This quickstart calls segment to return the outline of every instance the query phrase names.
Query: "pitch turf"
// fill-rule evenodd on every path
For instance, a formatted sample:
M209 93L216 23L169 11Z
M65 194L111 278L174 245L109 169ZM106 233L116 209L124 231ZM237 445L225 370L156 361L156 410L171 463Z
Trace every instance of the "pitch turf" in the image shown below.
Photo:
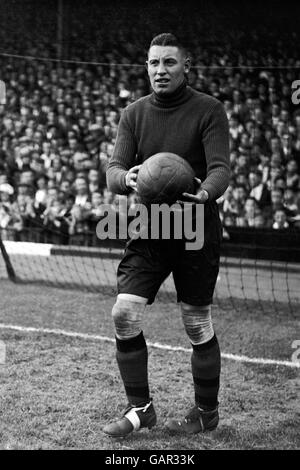
M0 447L6 449L175 449L300 449L299 369L272 365L255 365L223 359L222 382L220 396L220 426L213 433L188 437L175 437L164 429L163 422L170 415L183 415L192 403L193 394L190 370L190 354L186 352L166 351L149 347L149 366L151 389L158 415L158 425L151 431L143 430L123 440L111 440L102 433L102 427L111 417L121 412L125 403L123 389L114 359L115 352L113 343L45 334L0 329L0 338L5 342L7 351L6 363L0 367ZM113 299L104 300L102 296L78 291L30 285L15 285L7 281L1 281L1 301L0 322L28 327L51 328L114 337L110 312ZM290 345L296 339L300 339L299 323L295 316L283 311L278 313L256 311L254 303L251 310L214 310L214 320L222 352L290 361L293 350ZM176 304L155 303L145 314L145 336L149 341L189 348Z

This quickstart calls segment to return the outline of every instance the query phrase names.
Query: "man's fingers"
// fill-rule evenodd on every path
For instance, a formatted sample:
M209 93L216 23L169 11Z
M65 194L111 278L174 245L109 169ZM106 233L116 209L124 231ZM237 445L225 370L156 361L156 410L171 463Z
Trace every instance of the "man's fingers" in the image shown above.
M133 187L131 188L136 189L132 186L133 182L136 186L136 184L135 180L137 179L137 173L139 170L141 166L142 165L136 165L127 171L126 178L126 186Z
M182 196L188 201L198 203L204 203L208 199L207 194L203 191L201 191L196 195L188 193L183 193Z
M130 168L129 172L131 173L135 173L139 171L139 170L142 165L140 164L141 165L137 165L131 168Z
M198 202L199 202L199 197L196 195L195 195L188 193L182 193L182 195L187 201Z
M194 196L195 196L194 194L186 193L182 193L181 195L181 199L176 202L178 202L182 203L189 202L194 202Z
M130 187L135 191L137 191L137 183L135 181L131 180L130 183Z

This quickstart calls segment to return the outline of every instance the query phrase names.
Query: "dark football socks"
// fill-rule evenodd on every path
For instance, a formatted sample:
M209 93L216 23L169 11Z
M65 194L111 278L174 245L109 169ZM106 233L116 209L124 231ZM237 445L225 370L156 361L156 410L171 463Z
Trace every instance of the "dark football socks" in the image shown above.
M198 345L192 345L193 349L191 360L195 394L195 402L202 410L210 410L215 408L218 404L218 399L219 383L221 364L220 351L218 341L215 334L208 342Z
M116 347L117 345L116 357L122 379L124 384L125 390L129 403L133 405L140 406L145 405L150 402L148 380L148 353L146 343L142 332L137 336L127 340L121 340L116 337Z

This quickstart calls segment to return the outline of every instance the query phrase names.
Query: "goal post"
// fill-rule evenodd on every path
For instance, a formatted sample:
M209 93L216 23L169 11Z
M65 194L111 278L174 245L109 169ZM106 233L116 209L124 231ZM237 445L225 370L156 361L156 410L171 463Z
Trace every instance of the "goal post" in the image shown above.
M9 279L14 282L18 281L17 280L16 274L6 249L3 243L1 236L1 230L0 232L0 248L4 261Z

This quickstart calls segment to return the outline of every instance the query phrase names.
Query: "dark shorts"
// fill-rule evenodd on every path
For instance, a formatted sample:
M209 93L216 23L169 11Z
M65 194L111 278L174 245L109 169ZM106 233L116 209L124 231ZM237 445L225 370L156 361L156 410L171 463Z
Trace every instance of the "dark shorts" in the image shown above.
M145 240L141 239L131 240L127 243L124 255L119 265L117 273L118 293L128 293L148 298L148 304L152 304L163 281L172 273L177 294L177 300L193 305L206 305L211 304L219 270L221 227L216 203L205 204L205 214L204 221L205 227L204 246L199 250L185 250L186 240Z

